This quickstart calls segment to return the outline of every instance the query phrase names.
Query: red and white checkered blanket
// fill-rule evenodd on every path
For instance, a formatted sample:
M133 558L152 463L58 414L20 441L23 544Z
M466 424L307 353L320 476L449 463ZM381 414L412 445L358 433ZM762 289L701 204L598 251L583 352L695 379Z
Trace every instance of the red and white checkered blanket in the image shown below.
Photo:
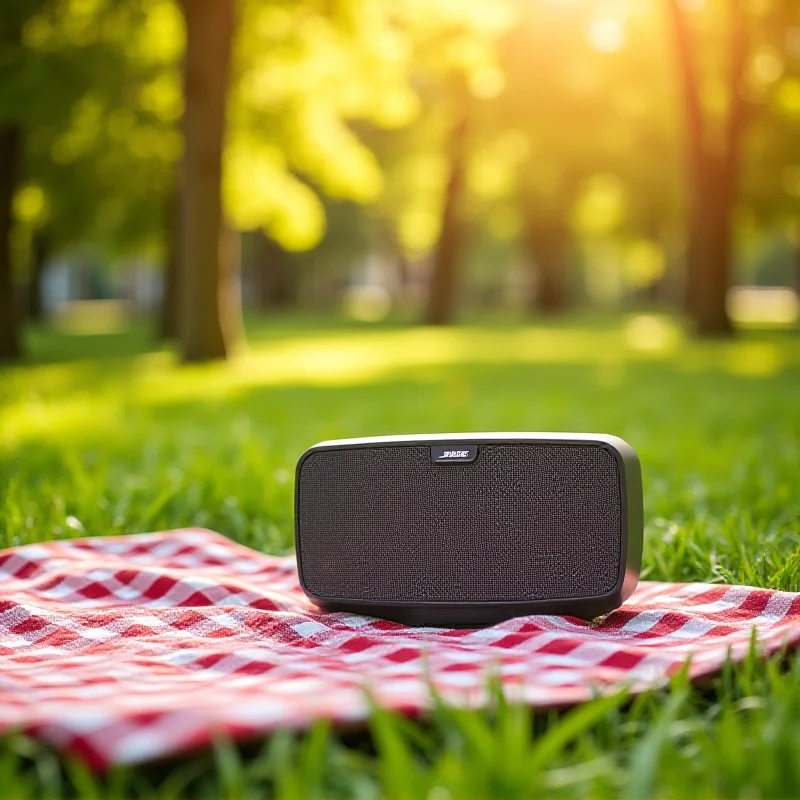
M363 720L369 713L370 697L385 706L413 713L429 706L431 681L450 703L479 704L484 700L487 674L499 675L508 692L535 707L575 704L588 698L597 690L626 683L635 690L660 683L691 655L691 675L701 676L719 669L729 650L736 659L746 654L753 627L764 652L800 644L800 595L738 586L643 583L631 601L596 627L568 617L542 616L520 618L480 630L422 629L345 613L322 614L305 599L298 584L294 559L265 556L208 531L194 530L33 544L0 552L0 730L23 730L65 751L80 754L94 767L148 760L207 744L216 732L243 738L281 727L301 728L320 716L340 722Z

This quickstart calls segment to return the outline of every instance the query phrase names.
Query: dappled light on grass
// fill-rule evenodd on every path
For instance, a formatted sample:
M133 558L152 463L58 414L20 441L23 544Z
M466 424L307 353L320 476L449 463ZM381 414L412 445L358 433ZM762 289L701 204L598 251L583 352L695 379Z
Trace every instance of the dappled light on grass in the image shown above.
M75 392L55 403L49 402L34 394L12 405L0 408L0 446L51 436L70 436L113 430L119 424L124 413L118 395L97 396L89 390Z
M593 329L522 327L503 330L475 328L412 328L349 332L323 331L317 336L272 340L267 347L253 348L228 370L221 370L218 391L253 385L274 385L345 386L402 376L423 381L438 379L430 368L448 368L466 364L488 364L525 365L551 364L591 365L652 358L665 358L676 351L682 335L674 323L659 323L659 340L650 339L643 348L641 338L632 341L617 328ZM166 391L165 398L174 390L181 397L185 382Z
M116 360L106 365L48 365L11 373L5 379L11 398L0 411L0 434L17 441L51 432L93 431L123 419L129 402L157 405L174 403L223 401L253 387L306 386L351 386L402 379L418 383L436 383L447 379L446 398L465 396L464 382L452 373L468 365L506 365L511 368L530 369L540 365L570 365L595 367L602 385L614 385L613 377L626 361L668 357L681 338L675 323L657 322L660 340L643 348L641 333L635 340L615 327L598 329L523 327L500 330L473 328L438 329L410 328L365 331L321 330L315 334L277 336L249 349L228 365L202 365L177 369L167 353L148 353L128 362Z
M776 374L783 368L786 362L785 354L777 344L760 342L740 342L736 346L728 348L726 352L725 368L733 374L749 377L764 377Z
M60 433L70 436L123 425L128 408L230 401L260 387L344 388L398 382L416 385L442 386L442 402L447 406L464 407L481 399L474 395L465 376L479 368L503 370L514 382L524 379L535 385L552 380L550 371L562 367L582 373L598 391L615 391L635 378L630 369L660 363L665 369L693 374L721 372L747 380L765 379L800 364L800 343L795 338L746 336L734 341L698 344L687 340L680 326L671 318L658 315L633 315L620 325L487 328L391 328L356 329L333 326L310 331L274 330L229 364L177 368L169 352L157 352L103 361L44 365L0 373L0 389L6 398L0 409L0 440L10 443Z
M682 330L671 320L661 315L633 315L625 325L624 333L626 345L632 350L659 353L674 353L683 342Z

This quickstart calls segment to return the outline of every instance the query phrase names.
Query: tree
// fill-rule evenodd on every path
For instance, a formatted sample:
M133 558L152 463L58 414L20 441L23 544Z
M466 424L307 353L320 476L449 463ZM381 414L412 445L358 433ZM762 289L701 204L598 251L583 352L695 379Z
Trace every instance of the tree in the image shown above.
M444 194L439 236L432 258L425 315L425 323L432 325L451 324L454 315L458 288L458 272L463 246L463 207L466 177L468 134L469 133L467 93L463 90L455 96L462 98L454 113L456 117L453 123L449 141L449 172Z
M473 151L474 119L480 103L502 90L502 77L497 66L497 43L514 18L507 0L481 0L475 3L453 3L448 0L434 0L424 3L395 4L401 26L407 33L413 58L409 71L409 82L417 91L418 102L428 110L389 142L384 141L382 162L388 175L377 213L381 217L382 239L395 249L404 274L410 262L430 258L423 318L427 324L451 324L457 304L470 205L469 172Z
M748 130L748 157L743 165L742 204L752 229L780 233L795 246L794 262L785 264L786 283L800 291L800 165L800 140L795 131L798 114L797 88L800 84L800 53L787 32L800 29L800 6L790 0L777 0L751 29L752 48L757 54L749 71L748 91L752 109Z
M337 236L328 230L327 217L349 202L363 205L377 200L384 181L378 160L365 142L373 128L389 128L404 124L415 107L415 95L407 84L406 36L394 22L396 4L388 0L342 0L324 5L312 0L266 3L259 0L238 0L237 15L240 20L235 39L224 157L224 207L228 222L242 232L262 234L275 246L271 287L261 284L266 293L274 292L271 302L285 302L296 281L288 274L302 265L306 275L324 270L329 273L321 284L338 282L339 258L295 258L290 255L321 246L326 254L344 255ZM247 263L266 264L267 260L254 253ZM355 232L345 226L343 239Z
M674 171L663 153L667 149L659 139L665 127L662 108L668 107L660 55L653 46L654 24L652 9L645 4L545 3L518 0L519 22L506 36L502 49L506 88L495 104L496 111L489 123L498 138L507 137L518 154L505 201L514 203L528 291L525 304L532 314L561 314L573 303L573 266L582 249L589 255L601 239L620 239L624 222L632 229L638 221L634 218L644 204L664 209L663 195L668 194ZM636 200L613 225L578 225L576 211L598 177L616 178ZM647 152L647 157L630 157L633 142ZM597 29L612 38L596 38ZM587 267L595 267L590 254Z
M529 311L540 314L553 315L562 313L570 304L570 266L574 238L570 227L569 216L570 203L560 203L544 209L527 206L524 213L523 236L528 264L532 274L532 290L527 302Z
M742 144L747 118L744 84L748 50L748 22L741 0L731 0L729 16L730 27L726 49L728 63L725 83L729 105L720 136L713 137L713 124L701 98L703 84L694 33L687 13L678 0L667 0L671 20L683 107L688 201L687 302L697 333L701 335L729 334L733 331L726 309L726 296L731 283L733 251L732 220L737 198Z
M185 146L181 187L181 201L179 263L179 283L181 290L179 346L182 359L187 362L227 358L232 342L227 339L221 309L220 283L224 274L220 261L223 221L221 193L223 148L231 47L234 25L234 0L180 0L186 22L185 89Z
M524 132L524 151L517 167L514 185L515 201L521 221L519 235L528 276L528 293L525 304L529 313L552 315L563 313L571 303L570 268L576 245L569 217L582 181L599 163L597 135L588 141L584 131L589 121L596 132L602 119L594 93L575 88L574 65L589 63L597 58L585 40L583 10L566 5L520 2L519 22L506 36L503 49L503 64L506 77L506 91L497 101L498 111L495 127Z
M18 178L19 158L22 141L22 131L20 125L8 124L0 128L0 359L16 359L20 354L19 325L16 302L11 243L12 213L12 204Z
M180 114L179 91L171 85L181 41L180 13L170 0L102 0L89 4L66 3L53 0L13 0L22 31L16 46L2 46L4 80L0 85L0 120L18 126L22 141L18 154L17 184L9 226L14 230L16 283L27 283L27 303L19 308L30 322L41 314L42 267L49 256L89 245L104 257L135 253L157 256L160 242L160 199L166 194L178 149L176 122Z
M0 359L17 359L20 354L20 333L13 268L12 245L11 241L13 222L12 206L20 175L23 141L23 129L20 121L9 116L4 119L0 116ZM22 45L22 30L25 18L23 6L17 2L0 17L0 54L3 59L4 72L18 66L19 57Z
M27 290L27 300L26 317L29 322L41 322L43 315L43 305L42 290L45 267L50 254L50 243L46 230L38 230L34 234L32 239L30 273Z

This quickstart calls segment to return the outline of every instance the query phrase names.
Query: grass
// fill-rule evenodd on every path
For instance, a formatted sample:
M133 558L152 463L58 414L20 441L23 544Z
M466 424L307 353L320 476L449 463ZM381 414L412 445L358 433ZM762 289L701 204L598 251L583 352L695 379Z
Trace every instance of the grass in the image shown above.
M646 514L645 579L728 581L799 591L800 579L800 337L791 331L747 332L731 342L692 343L668 317L639 316L616 320L573 320L550 326L489 325L430 330L387 324L366 328L323 321L280 320L251 325L249 348L231 365L178 368L170 351L150 347L144 327L107 336L69 336L44 330L30 333L31 364L0 372L0 547L65 536L114 534L192 525L208 526L265 552L289 552L292 540L291 500L294 462L306 446L324 438L391 433L480 430L579 430L614 432L634 444L644 465ZM0 743L0 796L195 797L327 796L456 798L553 796L788 797L800 794L800 667L797 659L762 662L755 656L701 688L677 678L670 690L631 700L621 697L594 701L565 715L547 717L501 703L484 712L439 708L423 723L376 712L368 733L332 733L322 726L303 736L280 734L244 747L220 741L213 753L97 778L21 736Z

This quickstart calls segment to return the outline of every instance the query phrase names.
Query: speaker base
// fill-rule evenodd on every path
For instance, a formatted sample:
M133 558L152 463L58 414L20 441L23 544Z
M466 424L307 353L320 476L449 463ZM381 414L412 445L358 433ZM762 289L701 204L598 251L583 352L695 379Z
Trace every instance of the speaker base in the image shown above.
M620 590L602 597L535 601L518 603L446 604L378 603L371 601L337 600L332 601L310 596L309 599L326 612L345 612L375 617L415 627L476 628L489 626L518 617L534 615L546 615L569 616L588 621L601 617L619 608L635 587L636 583L627 582L625 594Z

